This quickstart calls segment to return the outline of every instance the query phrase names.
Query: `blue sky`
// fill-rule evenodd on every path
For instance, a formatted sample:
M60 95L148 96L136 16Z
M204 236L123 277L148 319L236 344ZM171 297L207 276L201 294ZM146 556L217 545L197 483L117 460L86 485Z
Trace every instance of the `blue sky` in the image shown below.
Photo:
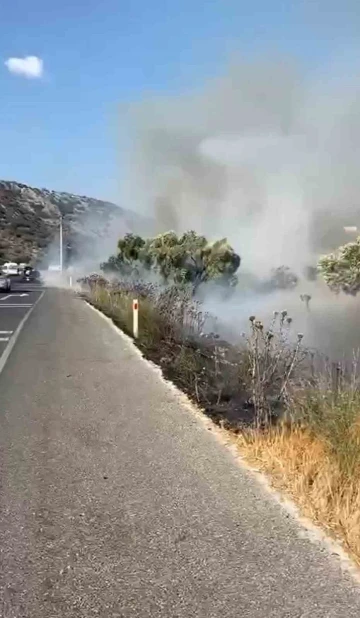
M350 29L358 14L356 0L346 0L342 3L278 0L173 0L125 0L83 0L54 3L47 0L34 0L31 5L23 0L4 2L1 10L0 69L0 178L12 179L38 186L65 190L117 200L126 156L126 127L121 121L120 104L136 101L150 93L181 93L200 86L204 80L220 73L232 55L250 56L275 50L298 58L310 70L323 62L358 33L358 28ZM4 62L10 57L21 58L30 55L37 56L44 61L44 74L41 79L29 79L9 72Z

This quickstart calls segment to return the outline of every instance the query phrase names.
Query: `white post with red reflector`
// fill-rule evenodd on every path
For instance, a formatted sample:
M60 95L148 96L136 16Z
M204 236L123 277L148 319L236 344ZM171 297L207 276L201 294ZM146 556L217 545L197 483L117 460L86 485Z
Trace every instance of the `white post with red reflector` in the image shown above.
M135 299L133 301L133 334L134 338L138 338L138 301L139 300Z

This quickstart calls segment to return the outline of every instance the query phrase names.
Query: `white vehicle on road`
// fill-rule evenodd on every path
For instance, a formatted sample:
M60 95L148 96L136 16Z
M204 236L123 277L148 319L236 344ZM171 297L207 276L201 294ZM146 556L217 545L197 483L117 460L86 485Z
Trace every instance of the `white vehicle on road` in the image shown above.
M16 263L12 262L8 262L4 264L1 269L4 275L17 275L19 272L19 265Z
M27 266L28 268L28 264L26 263L20 263L18 266L18 268L19 274L23 273L26 268Z

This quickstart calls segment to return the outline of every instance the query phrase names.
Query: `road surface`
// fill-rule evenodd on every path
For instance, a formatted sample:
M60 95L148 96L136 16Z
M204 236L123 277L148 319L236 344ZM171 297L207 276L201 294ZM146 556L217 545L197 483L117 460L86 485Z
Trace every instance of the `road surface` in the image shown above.
M342 572L336 558L310 542L301 529L247 472L238 468L231 455L154 372L110 326L81 300L59 290L47 290L31 313L0 375L0 615L4 618L70 618L74 617L171 618L320 618L360 617L360 593L350 575ZM0 308L1 329L16 332L16 323L28 308ZM39 292L21 298L33 305Z
M42 293L43 289L41 285L34 283L18 283L13 278L11 292L0 293L0 358L23 319Z

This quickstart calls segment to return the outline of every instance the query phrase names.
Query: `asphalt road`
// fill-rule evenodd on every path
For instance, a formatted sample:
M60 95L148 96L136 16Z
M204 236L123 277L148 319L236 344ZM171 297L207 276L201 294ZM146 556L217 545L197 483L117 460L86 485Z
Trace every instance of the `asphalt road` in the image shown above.
M31 313L0 375L0 588L1 596L0 615L4 618L68 618L72 617L173 618L291 618L360 617L360 590L348 574L342 572L337 558L308 539L301 528L246 471L240 469L226 450L162 380L106 322L80 300L67 293L48 289Z
M12 288L10 292L0 292L0 357L5 350L17 329L27 313L36 302L39 297L42 293L43 289L41 285L34 283L22 283L13 278L12 283Z

